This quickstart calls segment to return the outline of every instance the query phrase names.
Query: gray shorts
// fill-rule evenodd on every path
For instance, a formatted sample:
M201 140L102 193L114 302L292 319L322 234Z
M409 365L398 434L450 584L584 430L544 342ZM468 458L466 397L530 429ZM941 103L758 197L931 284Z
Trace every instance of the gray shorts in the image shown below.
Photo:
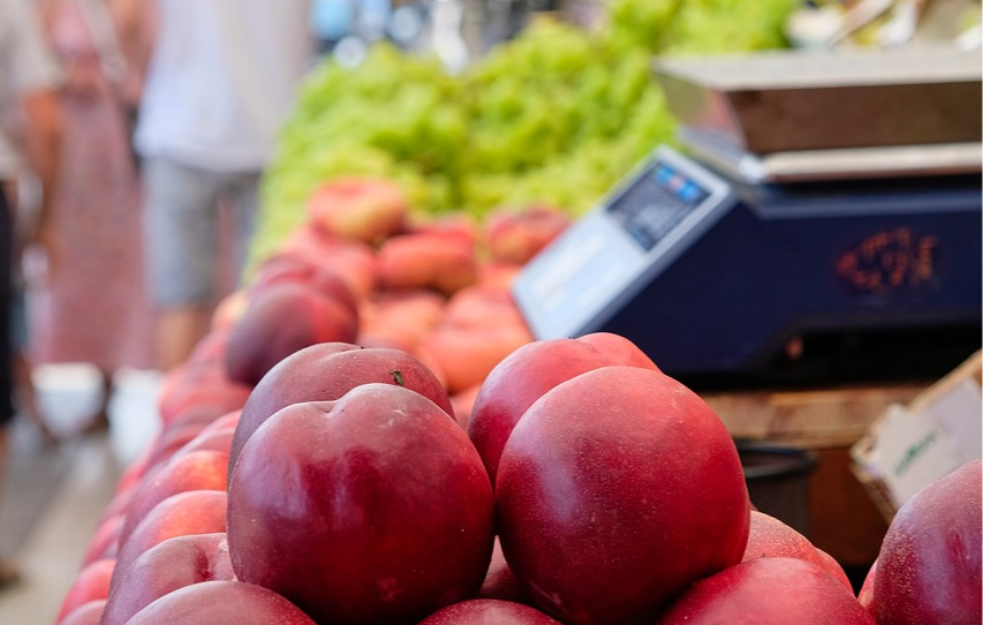
M217 294L220 207L229 206L233 207L235 220L234 265L237 274L241 270L257 213L259 172L217 172L184 165L162 157L155 157L145 161L145 216L144 220L147 274L150 293L156 305L164 308L190 305L197 306L213 303Z

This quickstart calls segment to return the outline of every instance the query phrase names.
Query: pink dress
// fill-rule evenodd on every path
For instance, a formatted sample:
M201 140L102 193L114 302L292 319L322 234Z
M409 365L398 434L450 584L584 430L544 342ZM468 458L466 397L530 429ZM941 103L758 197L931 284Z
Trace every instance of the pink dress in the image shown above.
M64 123L61 178L53 202L51 217L59 252L45 279L29 285L29 350L36 363L86 362L94 364L108 374L122 367L150 368L152 357L152 311L145 298L142 249L141 196L138 175L131 152L123 107L112 88L93 37L93 29L77 0L64 0L58 3L50 29L53 46L65 64L69 87L63 95Z

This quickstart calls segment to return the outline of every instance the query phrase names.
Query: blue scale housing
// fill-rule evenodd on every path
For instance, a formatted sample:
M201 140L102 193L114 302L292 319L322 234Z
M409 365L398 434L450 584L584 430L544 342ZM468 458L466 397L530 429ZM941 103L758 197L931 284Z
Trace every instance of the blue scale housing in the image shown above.
M514 284L513 295L537 339L572 337L599 331L616 332L634 341L667 373L681 379L713 385L831 382L887 378L939 377L981 347L982 215L980 175L841 180L777 185L744 185L670 148L661 146L600 205L582 218L524 268Z

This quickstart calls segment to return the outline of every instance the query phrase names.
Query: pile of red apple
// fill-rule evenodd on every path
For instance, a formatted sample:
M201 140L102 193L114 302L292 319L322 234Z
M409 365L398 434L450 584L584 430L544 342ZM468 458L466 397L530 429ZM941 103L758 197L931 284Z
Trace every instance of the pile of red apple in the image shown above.
M858 599L841 567L794 529L752 508L734 442L721 421L695 393L666 375L627 338L601 332L576 339L533 341L508 295L508 270L480 261L471 225L447 222L408 229L403 201L382 184L359 181L328 187L313 202L311 224L259 269L249 285L217 311L213 330L161 389L159 435L122 477L58 616L59 625L712 625L960 625L981 622L981 463L973 462L924 490L903 508L888 533L878 562Z

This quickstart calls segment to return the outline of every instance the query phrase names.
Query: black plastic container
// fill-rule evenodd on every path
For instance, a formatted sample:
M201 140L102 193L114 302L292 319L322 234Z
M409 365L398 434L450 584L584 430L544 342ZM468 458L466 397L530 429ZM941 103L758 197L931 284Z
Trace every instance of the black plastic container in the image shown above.
M818 463L814 453L808 450L757 441L735 440L736 445L740 456L751 501L759 511L775 517L809 538L811 529L810 492L810 478Z

